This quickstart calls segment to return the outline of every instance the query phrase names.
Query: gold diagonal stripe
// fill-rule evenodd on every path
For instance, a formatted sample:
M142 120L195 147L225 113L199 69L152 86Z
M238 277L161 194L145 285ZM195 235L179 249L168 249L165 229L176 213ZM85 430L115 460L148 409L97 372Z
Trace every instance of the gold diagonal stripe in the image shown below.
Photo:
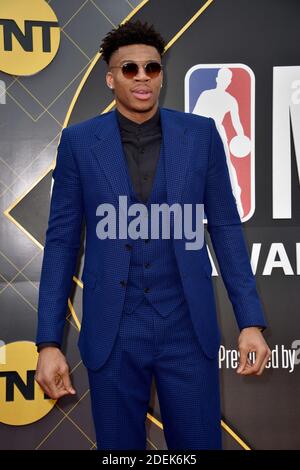
M27 299L23 296L23 294L18 291L13 284L11 284L9 280L5 278L6 277L2 274L0 274L0 276L6 283L7 281L7 285L1 292L1 293L9 286L27 303L36 313L37 311L37 310L35 306Z
M22 170L18 176L19 178L38 160L43 152L61 135L61 129L58 134L49 142L48 143L38 154L30 163L29 165ZM10 188L14 185L18 178L16 178L8 187L7 189L12 189ZM22 198L26 196L28 193L29 192L28 189L25 191L24 192ZM50 166L47 170L49 171L55 167L52 168L53 164L53 161ZM39 179L40 180L36 180L35 185L41 180ZM16 205L14 200L14 206ZM31 187L30 191L32 189ZM9 209L12 210L12 208Z
M40 117L36 118L30 114L28 110L15 98L11 91L9 92L7 89L6 93L17 105L32 121L36 123ZM38 102L38 103L44 110L44 112L48 112L46 113L60 125L58 126L62 126L62 124L52 115L50 111L46 109L30 91L17 79L16 81L21 85L34 100Z
M86 64L84 66L72 79L59 93L52 101L52 102L48 104L46 108L47 110L51 108L52 106L63 94L73 83L85 69L89 66L92 59L90 59L90 61ZM39 118L45 113L43 110L43 112L39 117Z
M73 318L75 322L78 329L79 332L81 328L81 325L77 315L70 299L69 297L68 301L68 305Z
M37 288L33 282L28 278L24 272L23 272L26 267L38 256L40 252L35 253L31 259L24 265L22 269L19 269L2 251L1 249L0 252L0 256L1 256L10 264L14 267L17 272L16 273L12 278L10 281L10 283L14 282L14 281L18 276L20 274L28 281L29 281L34 288L37 289Z
M214 0L208 0L190 19L178 32L167 44L164 51L165 52L181 37L184 33L195 21L210 5Z
M24 233L42 250L44 249L43 245L24 228L10 213L19 202L25 198L28 193L31 192L34 187L49 173L49 171L53 170L54 166L53 162L47 169L47 170L42 173L36 181L32 183L28 189L20 196L3 212L6 217L13 223Z
M75 12L67 21L62 27L61 29L64 29L73 19L84 7L88 2L90 0L85 0L84 2Z
M40 448L41 446L53 433L61 424L66 418L68 414L72 412L77 406L85 397L89 392L89 388L80 398L70 409L67 413L64 413L64 415L60 421L52 428L37 446L35 449L36 450ZM58 407L57 408L60 412L60 407Z
M221 425L222 427L243 449L247 450L251 450L251 449L223 420L221 420ZM162 422L149 413L147 413L147 418L151 421L158 427L162 430L164 429Z
M70 421L83 435L92 445L96 444L94 442L85 432L64 410L56 403L56 407L65 415L66 419Z
M129 2L131 1L127 0L126 1L131 8L134 9L134 6Z
M149 413L147 413L147 418L151 421L158 427L162 430L163 430L163 425L159 420Z
M16 176L16 178L13 183L18 179L21 179L25 184L25 182L26 181L21 178L20 177L16 171L4 160L0 157L0 161ZM7 187L11 186L12 185L8 185Z
M150 444L153 449L158 450L159 450L155 445L150 439L148 436L146 439L149 444Z
M1 294L9 287L10 287L29 305L37 314L37 309L20 291L16 288L14 284L12 284L13 280L9 280L2 274L0 274L0 276L6 284L4 288L0 291L0 295ZM69 320L68 315L66 315L66 319L74 329L78 332L78 325L77 327L73 325L73 323ZM79 322L76 313L73 307L72 305L72 311L71 309L72 317L74 312L74 320L76 323L76 317L77 319L78 324ZM30 280L29 282L32 284ZM24 276L24 274L21 275ZM68 301L70 300L69 298Z
M91 59L80 47L76 42L67 32L62 29L61 31L72 44L81 52L88 61L92 60Z
M251 450L252 450L233 430L222 420L221 419L221 424L223 428L243 449L248 451Z
M90 0L90 3L105 17L111 25L115 28L118 26L116 25L112 22L112 21L101 9L97 4L95 4L93 0Z
M7 87L3 88L2 87L1 85L0 87L0 98L4 95L5 95L7 90L16 82L17 78L18 77L14 77L14 79L12 81Z

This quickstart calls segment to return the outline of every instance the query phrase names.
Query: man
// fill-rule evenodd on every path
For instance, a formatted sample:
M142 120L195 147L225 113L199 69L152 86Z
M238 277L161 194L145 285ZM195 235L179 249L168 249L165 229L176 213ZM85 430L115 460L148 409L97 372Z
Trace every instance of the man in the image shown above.
M86 223L86 247L83 274L83 317L78 345L88 373L98 449L146 449L145 423L153 375L155 379L168 449L221 449L218 353L220 342L209 259L206 245L197 250L186 250L186 237L151 238L148 231L146 236L135 237L128 233L113 237L103 237L102 216L113 207L124 225L124 215L119 196L126 196L130 204L148 209L155 204L203 204L213 245L241 333L239 337L240 363L238 372L243 375L261 374L271 354L260 330L266 325L242 233L240 220L230 184L224 149L213 119L158 107L158 101L163 79L161 60L165 44L159 33L146 23L129 22L109 32L102 42L103 59L109 64L105 82L113 91L116 101L116 110L63 130L58 151L50 213L40 285L38 328L36 343L40 352L36 375L37 381L50 397L57 399L64 395L76 393L71 384L67 362L60 348L62 341L68 297L76 264L83 216ZM256 361L252 365L246 358L250 351L256 351Z

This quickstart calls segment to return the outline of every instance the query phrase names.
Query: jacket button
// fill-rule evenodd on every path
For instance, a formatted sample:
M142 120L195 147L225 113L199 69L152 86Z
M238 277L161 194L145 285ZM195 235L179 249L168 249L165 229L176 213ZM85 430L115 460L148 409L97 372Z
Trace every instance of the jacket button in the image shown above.
M148 262L144 264L145 269L146 268L149 268L150 267L150 263Z
M122 280L121 279L120 283L124 288L126 285L126 281Z
M125 244L126 249L129 251L132 249L132 245L128 244Z
M150 291L149 287L145 287L147 288L144 288L144 292L147 293Z

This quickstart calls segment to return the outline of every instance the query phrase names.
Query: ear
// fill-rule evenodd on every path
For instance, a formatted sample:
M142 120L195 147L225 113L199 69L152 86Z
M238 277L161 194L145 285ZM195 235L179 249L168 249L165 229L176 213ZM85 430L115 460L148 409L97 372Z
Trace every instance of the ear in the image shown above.
M114 89L114 81L113 76L111 72L107 72L106 77L106 82L108 87L112 89Z

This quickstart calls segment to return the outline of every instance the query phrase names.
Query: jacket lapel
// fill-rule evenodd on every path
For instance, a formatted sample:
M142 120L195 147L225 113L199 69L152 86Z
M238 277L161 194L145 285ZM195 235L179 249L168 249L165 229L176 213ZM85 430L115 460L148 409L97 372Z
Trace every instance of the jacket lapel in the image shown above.
M183 185L186 180L186 174L189 163L189 159L191 154L188 136L188 129L179 122L177 113L161 107L161 121L165 159L165 167L167 190L167 199L169 205L181 201L181 196Z
M115 111L112 111L105 116L95 134L98 141L96 145L92 146L92 151L97 159L118 201L119 195L127 195L129 200L130 195L127 177L126 164L127 164L122 144L120 132Z

